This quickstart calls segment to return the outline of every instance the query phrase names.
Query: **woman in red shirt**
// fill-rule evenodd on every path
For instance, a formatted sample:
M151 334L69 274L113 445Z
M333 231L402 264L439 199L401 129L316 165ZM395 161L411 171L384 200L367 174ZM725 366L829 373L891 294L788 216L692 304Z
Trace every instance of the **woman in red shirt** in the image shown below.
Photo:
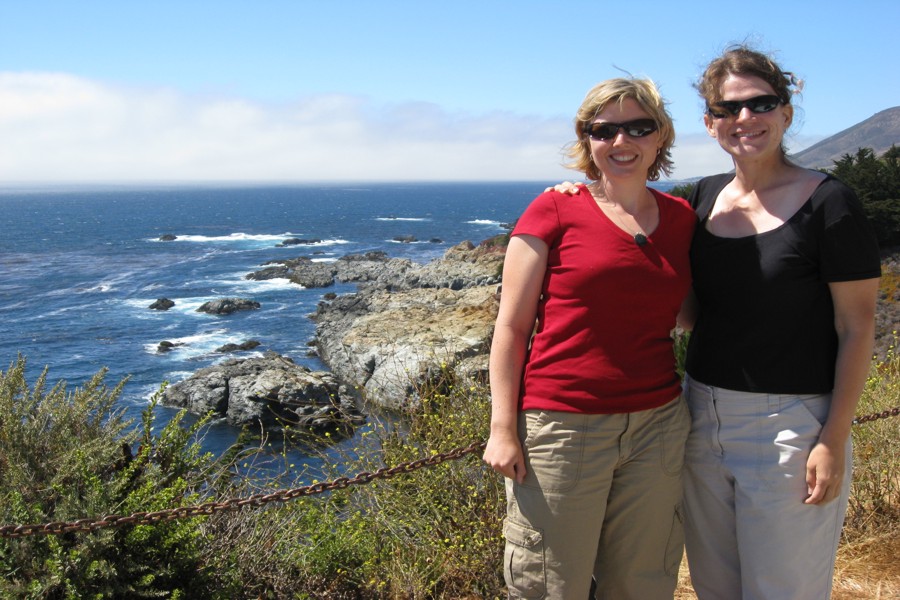
M492 419L484 460L507 478L508 513L504 528L506 539L504 571L511 598L585 598L593 576L601 597L648 600L672 598L683 549L680 508L683 451L690 420L681 396L670 333L691 282L688 251L697 218L686 202L647 187L647 182L670 170L674 130L662 98L651 81L619 78L602 82L589 91L575 117L577 140L570 147L571 165L592 181L572 196L550 190L534 200L516 224L506 253L501 301L491 352Z

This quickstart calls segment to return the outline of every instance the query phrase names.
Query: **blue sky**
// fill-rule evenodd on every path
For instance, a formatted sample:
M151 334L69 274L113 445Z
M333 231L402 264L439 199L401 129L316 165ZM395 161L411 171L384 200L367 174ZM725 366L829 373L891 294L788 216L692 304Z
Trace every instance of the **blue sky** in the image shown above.
M834 1L768 0L732 3L679 0L631 2L585 1L340 1L81 1L0 0L0 182L428 180L554 180L579 176L563 168L561 148L573 139L571 120L586 91L597 82L626 72L658 82L676 122L675 180L730 169L730 162L702 127L702 106L691 85L707 62L731 42L750 41L806 80L790 145L796 151L900 103L900 77L898 72L900 3L895 0Z

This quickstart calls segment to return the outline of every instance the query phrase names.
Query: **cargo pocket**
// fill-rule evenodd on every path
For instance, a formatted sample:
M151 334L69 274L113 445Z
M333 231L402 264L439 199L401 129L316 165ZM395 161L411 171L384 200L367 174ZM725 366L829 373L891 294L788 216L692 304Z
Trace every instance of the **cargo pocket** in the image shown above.
M504 534L506 541L504 556L504 573L510 598L536 599L544 597L546 592L544 561L544 546L541 532L537 530L507 519L504 524Z
M673 515L672 527L669 536L666 548L665 565L666 574L672 576L677 576L684 553L684 534L682 508L680 504L675 507Z

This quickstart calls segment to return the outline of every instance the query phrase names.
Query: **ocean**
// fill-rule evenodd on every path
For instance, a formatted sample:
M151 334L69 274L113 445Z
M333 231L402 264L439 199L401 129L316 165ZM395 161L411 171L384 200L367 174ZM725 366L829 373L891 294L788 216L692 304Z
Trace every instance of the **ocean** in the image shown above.
M5 370L21 355L27 359L30 384L46 366L50 383L64 380L70 389L83 383L105 366L109 386L129 377L119 406L137 423L144 408L163 382L177 382L199 369L232 357L248 357L272 350L314 370L328 368L308 352L316 328L309 317L325 292L351 293L356 286L341 284L325 289L304 289L285 280L251 281L244 277L269 261L306 256L317 261L332 261L344 255L378 250L418 262L431 261L464 239L476 243L505 231L502 224L513 222L545 185L539 182L505 183L428 183L231 186L0 186L0 321L3 333L0 368ZM204 301L223 297L244 297L260 302L260 310L215 317L195 311ZM202 444L217 454L234 442L238 429L218 421L207 431ZM252 351L226 354L215 352L221 345L255 339L262 344ZM176 302L168 311L151 310L148 306L162 296ZM316 241L310 244L276 247L289 237ZM162 340L180 344L164 354L156 349ZM175 411L162 407L158 414L164 423ZM176 236L173 241L161 241L164 235ZM396 241L411 236L417 241Z

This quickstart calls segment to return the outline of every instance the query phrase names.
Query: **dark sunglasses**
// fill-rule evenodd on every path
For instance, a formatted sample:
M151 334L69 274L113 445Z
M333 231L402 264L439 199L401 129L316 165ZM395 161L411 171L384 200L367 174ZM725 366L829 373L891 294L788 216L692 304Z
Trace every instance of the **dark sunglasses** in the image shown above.
M721 101L707 106L708 113L714 118L719 119L738 115L745 106L752 112L757 114L770 112L782 103L778 96L774 95L762 95L740 101Z
M624 131L627 136L634 137L644 137L658 130L658 126L654 119L638 119L622 123L604 122L599 122L586 124L583 129L583 133L593 139L599 141L614 139L620 130Z

